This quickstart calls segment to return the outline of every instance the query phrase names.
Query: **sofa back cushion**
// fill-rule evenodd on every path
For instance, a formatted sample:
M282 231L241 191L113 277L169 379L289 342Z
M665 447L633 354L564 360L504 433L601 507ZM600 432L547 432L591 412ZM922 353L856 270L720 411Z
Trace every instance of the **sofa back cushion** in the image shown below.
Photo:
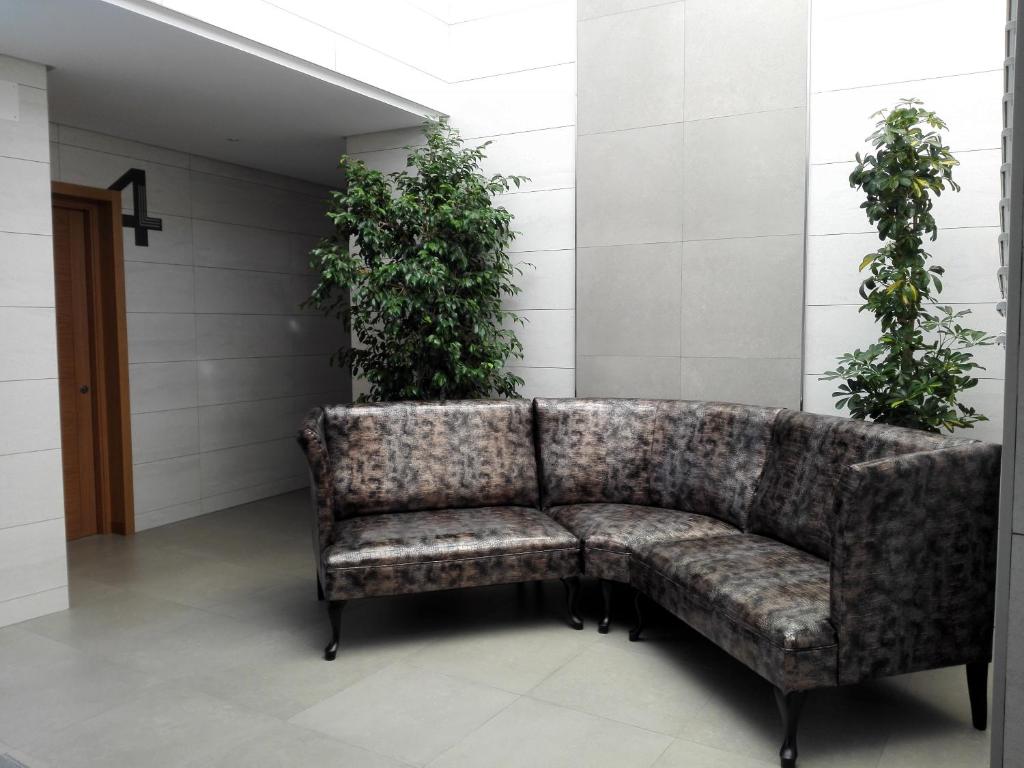
M768 454L774 420L780 409L712 402L665 401L659 406L651 453L650 484L652 505L713 516L740 528L745 528L750 506Z
M537 399L535 403L542 498L545 507L567 504L593 503L650 504L649 481L650 455L658 401L644 400Z
M831 555L831 533L837 485L842 469L851 464L909 453L932 450L972 442L965 439L951 438L912 429L867 423L857 420L786 410L775 419L769 456L751 508L748 527L751 532L770 536L826 559Z
M325 428L336 516L342 517L385 512L509 505L537 507L539 503L531 404L523 400L496 401L451 401L444 403L391 403L336 406L325 409Z

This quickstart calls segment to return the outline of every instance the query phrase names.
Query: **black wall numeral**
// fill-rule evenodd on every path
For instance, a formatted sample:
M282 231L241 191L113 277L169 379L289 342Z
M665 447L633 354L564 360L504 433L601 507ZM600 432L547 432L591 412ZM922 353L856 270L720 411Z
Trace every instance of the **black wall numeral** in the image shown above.
M116 181L107 188L120 191L131 184L133 189L133 214L123 214L122 220L125 227L130 227L134 229L136 246L145 247L149 246L148 231L162 231L162 220L148 215L147 210L146 185L146 173L143 169L131 168Z

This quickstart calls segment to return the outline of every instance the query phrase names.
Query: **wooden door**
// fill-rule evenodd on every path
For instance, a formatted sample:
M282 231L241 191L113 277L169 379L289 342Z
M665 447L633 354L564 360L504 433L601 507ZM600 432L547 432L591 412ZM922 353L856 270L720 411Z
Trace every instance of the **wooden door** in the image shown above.
M66 531L69 540L101 533L132 533L134 529L123 268L120 193L60 183L53 183L53 235L60 415Z
M68 540L93 535L103 530L96 478L98 446L96 439L96 409L94 405L95 326L90 299L91 278L98 245L97 214L93 206L62 201L55 203L53 214L55 285L57 313L58 368L66 531Z

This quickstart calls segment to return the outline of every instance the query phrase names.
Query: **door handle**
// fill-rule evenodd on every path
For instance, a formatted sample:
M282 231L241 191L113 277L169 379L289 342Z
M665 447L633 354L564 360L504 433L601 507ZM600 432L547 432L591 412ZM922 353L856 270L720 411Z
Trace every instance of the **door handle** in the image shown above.
M79 387L79 392L82 394L86 394L90 391L90 387L84 384Z

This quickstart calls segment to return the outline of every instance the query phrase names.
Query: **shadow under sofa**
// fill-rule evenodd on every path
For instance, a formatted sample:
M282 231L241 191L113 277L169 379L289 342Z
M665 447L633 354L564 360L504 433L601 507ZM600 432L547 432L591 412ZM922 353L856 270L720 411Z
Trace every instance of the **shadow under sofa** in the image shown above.
M637 621L629 640L642 636L641 596L659 603L773 684L783 724L782 766L795 766L797 724L807 691L884 676L964 663L975 727L987 727L987 669L991 649L1000 447L970 440L783 409L695 401L541 399L349 405L313 409L298 436L311 468L318 595L327 602L332 633L325 657L332 660L337 653L343 606L348 599L560 578L566 586L569 624L582 630L575 605L580 573L599 578L604 598L603 633L608 626L612 580L636 589Z

